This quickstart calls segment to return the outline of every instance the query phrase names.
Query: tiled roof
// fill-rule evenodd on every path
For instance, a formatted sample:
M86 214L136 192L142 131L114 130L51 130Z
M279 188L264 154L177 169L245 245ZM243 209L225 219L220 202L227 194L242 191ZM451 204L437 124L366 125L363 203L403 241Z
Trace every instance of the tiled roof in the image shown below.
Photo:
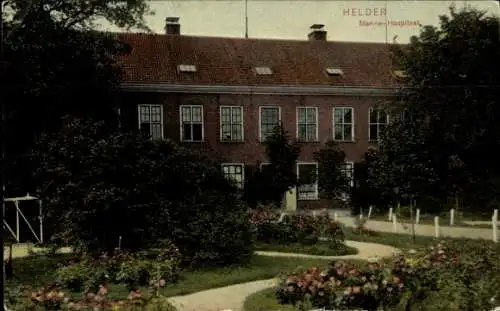
M208 85L306 85L366 87L391 87L399 85L392 73L393 69L388 45L375 43L337 42L231 38L133 33L119 34L120 39L130 45L132 49L130 54L118 59L125 72L125 81L130 82ZM177 72L180 64L196 66L197 71L188 73ZM256 75L254 67L270 67L273 73L269 75ZM329 67L343 70L343 76L329 76L325 70Z

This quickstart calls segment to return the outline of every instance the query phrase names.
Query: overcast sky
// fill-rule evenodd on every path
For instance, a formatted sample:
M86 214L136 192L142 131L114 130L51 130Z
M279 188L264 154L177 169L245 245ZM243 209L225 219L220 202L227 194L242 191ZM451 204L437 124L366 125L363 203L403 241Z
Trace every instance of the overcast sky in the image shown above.
M305 39L312 24L324 24L328 34L328 40L341 41L358 41L385 42L386 38L385 20L392 21L392 25L387 26L387 37L390 42L395 35L399 43L406 43L410 36L420 33L417 23L426 25L430 24L437 25L438 21L438 15L447 13L450 5L454 3L458 7L469 5L486 11L492 14L500 15L500 11L498 1L419 1L415 0L397 1L321 1L292 1L248 0L248 29L249 37L256 38ZM165 16L180 16L181 33L187 35L217 36L230 37L244 37L245 31L245 2L241 0L228 1L214 0L197 1L193 0L154 0L149 3L156 14L147 18L148 24L154 32L163 33ZM112 28L104 26L107 30L117 30Z

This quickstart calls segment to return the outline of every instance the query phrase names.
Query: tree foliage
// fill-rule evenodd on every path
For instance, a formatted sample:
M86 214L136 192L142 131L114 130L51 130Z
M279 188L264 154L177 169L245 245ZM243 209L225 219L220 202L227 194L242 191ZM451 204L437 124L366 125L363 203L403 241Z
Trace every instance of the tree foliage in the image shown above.
M327 141L325 147L314 153L314 158L318 165L317 180L320 194L326 198L335 199L350 192L350 181L345 172L345 152L339 148L338 144L333 141Z
M266 138L264 144L269 163L262 165L249 176L245 192L246 199L250 202L273 203L280 207L284 195L287 191L298 185L298 181L296 171L296 164L302 148L296 143L291 141L286 131L281 124L274 128L273 132Z
M412 37L408 46L395 48L395 63L407 73L406 85L391 106L407 113L407 118L391 123L383 137L379 147L377 163L371 175L386 192L396 186L402 189L400 193L424 198L431 197L444 202L450 197L460 196L470 206L486 208L498 194L498 178L500 171L498 144L500 140L500 114L498 102L498 87L500 80L500 61L499 20L475 9L457 9L450 7L450 16L440 16L440 27L424 26L419 36Z
M90 29L94 20L102 19L121 27L144 27L144 16L148 11L146 2L142 0L126 1L23 1L7 1L4 30L4 59L9 65L2 94L7 114L7 131L16 135L10 135L6 141L7 160L10 170L7 174L7 190L12 196L17 192L33 191L29 182L29 173L23 170L26 165L26 160L23 156L29 150L37 136L46 131L56 131L61 125L61 118L65 115L70 115L98 120L107 120L110 126L116 125L117 84L121 81L121 72L116 65L117 56L128 52L128 47L118 41L116 37L109 34L99 33Z
M54 243L75 245L91 250L111 250L117 247L119 236L123 238L122 247L135 251L157 245L159 241L170 239L178 246L185 259L191 263L228 263L238 261L251 255L252 245L246 208L238 198L236 189L222 174L218 165L206 155L182 148L169 141L152 141L149 137L132 133L117 133L107 134L102 124L66 118L62 130L54 134L43 135L36 145L34 163L36 163L35 178L41 187L38 194L46 203L46 227L51 228Z

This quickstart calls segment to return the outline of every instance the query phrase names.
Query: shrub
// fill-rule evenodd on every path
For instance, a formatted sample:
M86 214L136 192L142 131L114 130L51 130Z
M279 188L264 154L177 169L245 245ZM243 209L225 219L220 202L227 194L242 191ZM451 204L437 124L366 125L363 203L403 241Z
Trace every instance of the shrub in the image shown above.
M103 282L119 283L124 284L130 289L135 289L139 286L144 286L153 283L164 282L168 282L172 283L177 281L180 271L180 262L179 254L174 252L176 247L172 246L172 249L160 250L155 254L153 260L151 255L147 253L140 253L130 254L123 252L118 253L114 256L103 256L97 259L89 257L84 257L78 262L57 269L56 274L56 283L74 292L85 290L86 293L96 291Z
M332 245L332 248L337 248L344 240L344 236L342 226L338 223L334 221L326 214L315 217L308 215L288 215L283 218L281 222L276 222L279 218L279 212L268 209L258 209L250 211L250 219L253 227L255 239L260 242L285 244L300 243L304 245L313 245L319 242L319 238L327 238L328 243Z
M206 151L197 151L184 148L169 140L153 141L148 136L133 132L106 133L103 124L66 118L60 132L41 136L33 153L34 179L44 191L40 196L48 204L46 220L54 231L53 242L60 245L68 243L90 252L112 252L117 246L121 237L122 248L134 252L155 247L158 240L170 239L178 246L186 264L230 264L249 259L253 253L253 248L246 206L241 202L238 189L220 172L220 163L212 158Z
M296 272L283 278L276 294L280 303L297 304L309 301L316 308L359 308L365 310L391 309L396 311L415 310L431 311L436 310L452 311L457 310L491 310L494 306L494 299L498 299L500 292L497 285L499 281L498 246L486 245L482 242L471 242L460 241L448 243L440 243L422 251L397 257L378 263L370 263L360 267L342 262L334 262L324 271L314 268Z
M30 293L29 298L31 299L20 305L16 306L15 311L59 311L82 310L100 310L145 311L174 311L177 309L167 301L169 300L163 296L153 295L144 295L139 291L131 291L127 299L117 300L109 299L107 296L109 292L107 285L103 284L96 293L88 293L81 298L76 300L68 298L60 288L54 286L41 289L35 292Z

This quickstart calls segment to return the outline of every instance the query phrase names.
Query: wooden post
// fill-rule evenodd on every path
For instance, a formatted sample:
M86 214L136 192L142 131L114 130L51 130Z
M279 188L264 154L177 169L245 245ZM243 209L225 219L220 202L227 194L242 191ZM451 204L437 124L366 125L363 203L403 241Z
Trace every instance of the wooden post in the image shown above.
M419 224L420 218L420 210L418 207L416 210L416 215L415 224Z
M392 216L393 228L393 232L396 233L397 231L397 216L395 215Z
M338 214L339 213L335 212L333 214L333 219L336 223L338 220Z
M16 213L16 239L19 244L20 241L20 227L19 210L19 202L17 201L15 201Z
M438 238L439 238L439 217L437 216L435 217L434 217L435 233L435 237Z
M393 213L393 208L391 208L393 207L389 208L388 221L392 221Z
M40 239L40 243L44 244L43 243L43 221L42 204L42 200L39 200L39 227Z
M369 219L371 216L373 211L373 207L371 206L370 205L367 218Z
M498 209L494 209L494 211L493 216L496 222L498 223Z
M455 221L455 209L451 209L450 212L450 226L453 226Z
M497 243L498 241L498 231L497 220L494 215L492 218L492 238L493 242Z

